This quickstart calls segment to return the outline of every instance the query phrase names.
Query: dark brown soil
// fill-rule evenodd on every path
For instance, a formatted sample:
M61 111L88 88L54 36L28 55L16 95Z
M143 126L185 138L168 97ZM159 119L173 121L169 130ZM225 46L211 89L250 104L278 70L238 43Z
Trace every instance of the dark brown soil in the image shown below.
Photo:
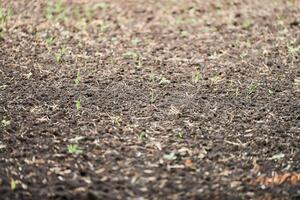
M0 200L23 199L90 199L281 199L300 199L300 177L283 178L287 174L300 173L300 2L279 0L220 0L216 1L194 0L151 0L137 1L113 0L104 2L83 0L63 1L61 5L52 1L31 0L18 1L0 0L0 165ZM70 152L68 145L78 146L79 152Z

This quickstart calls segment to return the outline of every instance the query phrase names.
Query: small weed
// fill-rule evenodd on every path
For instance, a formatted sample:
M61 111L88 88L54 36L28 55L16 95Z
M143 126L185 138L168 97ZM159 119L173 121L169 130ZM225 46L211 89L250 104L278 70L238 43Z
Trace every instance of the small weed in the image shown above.
M150 103L153 104L156 100L157 96L154 91L151 91L150 96Z
M46 47L48 50L49 51L50 50L52 45L54 44L55 40L55 38L50 36L45 39Z
M80 71L79 69L77 72L77 73L76 77L74 81L76 86L78 86L81 80Z
M6 22L8 18L8 13L4 11L5 10L0 7L0 39L3 39L5 35L4 31L4 27Z
M81 109L81 101L80 100L76 100L75 103L76 109L79 110Z
M112 123L118 126L120 126L121 118L120 116L113 116L115 117L110 117L112 121Z
M166 79L162 74L159 79L159 85L166 85L170 83L170 80Z
M285 156L285 154L281 153L273 155L270 159L269 157L269 160L280 160L284 158Z
M47 20L56 21L63 21L65 20L67 16L66 15L66 11L61 0L59 1L53 2L49 1L46 10L46 18Z
M221 77L217 75L213 76L210 80L211 80L213 84L216 84L221 81Z
M146 137L146 133L145 132L141 132L138 136L139 141L140 140L144 140Z
M101 20L99 26L100 33L101 32L103 33L106 32L109 27L109 25L103 20Z
M249 29L252 25L251 21L249 20L245 20L242 25L242 28L247 29Z
M187 37L189 36L189 32L184 30L185 31L181 31L180 36L180 37L184 37L182 38Z
M296 78L294 81L295 85L300 86L300 78Z
M177 133L177 137L178 137L182 139L184 135L183 132L182 133L181 131Z
M131 40L131 42L133 45L137 45L142 41L140 39L136 38L135 38Z
M149 75L149 81L151 82L155 82L156 78L156 76L152 71Z
M177 157L174 152L172 152L168 154L164 154L163 157L165 160L170 160L170 161L178 159L177 158Z
M286 46L288 47L288 52L293 55L295 55L300 54L300 45L297 46L291 45Z
M250 97L254 92L255 94L255 92L257 89L259 85L260 84L250 84L246 89L245 93L246 97Z
M83 153L83 150L79 149L77 145L75 144L71 144L67 145L67 147L68 153L73 154L78 154Z
M17 181L16 181L13 179L11 179L10 183L10 187L13 192L15 190L17 186Z
M57 63L61 62L61 60L65 52L65 48L60 48L62 49L59 49L55 55L55 59Z
M0 127L5 128L11 124L12 123L8 120L4 119L1 121Z
M137 55L139 54L133 51L128 51L124 53L123 56L124 58L131 59L138 58L139 55Z
M192 82L194 83L198 83L202 78L200 72L196 71L192 76Z

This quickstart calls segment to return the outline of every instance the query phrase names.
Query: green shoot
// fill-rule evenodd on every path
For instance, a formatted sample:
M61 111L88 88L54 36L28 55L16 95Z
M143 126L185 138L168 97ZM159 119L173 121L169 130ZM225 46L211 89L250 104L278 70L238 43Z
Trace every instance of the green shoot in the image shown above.
M164 154L163 157L165 160L170 160L170 161L178 159L177 158L177 157L174 152L172 152L168 154Z
M258 84L252 84L248 86L245 93L246 97L250 97L257 89L257 87L260 85Z
M134 45L138 45L139 44L141 40L137 38L135 38L131 40L131 43Z
M118 126L120 126L121 118L120 116L114 116L116 117L111 117L112 123Z
M68 153L73 154L78 154L83 153L83 150L79 149L77 145L75 144L71 144L67 145L67 147Z
M1 121L0 127L3 127L4 128L10 125L12 123L8 120L4 119Z
M138 58L138 53L137 53L133 51L128 51L124 53L123 56L124 58L131 59Z
M194 73L192 77L192 79L193 83L197 83L202 79L201 75L198 71Z
M76 86L79 85L81 78L80 74L80 70L78 70L77 73L76 77L74 81Z
M188 32L184 30L185 31L181 31L180 36L180 37L184 37L182 38L187 37L189 36L189 32Z
M150 96L150 103L153 104L156 100L157 95L155 95L154 91L151 91Z
M76 100L75 103L77 111L78 110L82 109L81 108L81 101L80 100Z
M170 83L170 80L166 79L162 74L160 77L159 85L165 85Z
M296 78L294 81L295 85L300 86L300 78Z
M288 45L288 52L293 55L295 55L300 54L300 45L296 46L290 45Z
M16 189L17 183L14 179L11 179L10 186L11 190L14 191Z
M184 136L183 131L182 133L181 131L177 133L177 135L179 138L183 138L183 134Z
M146 135L145 132L141 132L138 136L138 139L141 140L145 139Z
M63 48L59 49L55 55L55 59L57 63L61 62L61 60L65 51L65 50L66 49Z

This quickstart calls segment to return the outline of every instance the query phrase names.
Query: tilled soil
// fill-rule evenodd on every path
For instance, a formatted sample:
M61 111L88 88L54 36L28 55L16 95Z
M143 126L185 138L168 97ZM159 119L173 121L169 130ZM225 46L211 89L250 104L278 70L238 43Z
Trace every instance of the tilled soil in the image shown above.
M300 2L279 0L220 0L216 1L192 0L96 1L81 0L56 2L36 0L13 1L1 0L0 23L0 199L90 199L300 199L300 38Z

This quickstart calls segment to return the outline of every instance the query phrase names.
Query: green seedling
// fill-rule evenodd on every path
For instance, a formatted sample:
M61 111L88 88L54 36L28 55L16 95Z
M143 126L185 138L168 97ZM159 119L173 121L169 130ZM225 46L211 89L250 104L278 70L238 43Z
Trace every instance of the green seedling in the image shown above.
M213 84L216 84L221 81L221 77L217 75L213 76L210 80L211 80Z
M65 48L60 48L62 49L59 49L55 55L55 59L57 63L61 62L61 60L65 51Z
M120 126L121 118L120 116L113 116L115 117L111 117L112 123L118 126Z
M8 120L4 119L1 121L1 127L5 128L11 124L12 123Z
M300 78L296 78L294 81L295 85L300 86Z
M157 95L155 95L154 91L151 91L150 96L150 103L154 103L156 101Z
M17 182L13 179L11 179L10 183L10 187L13 192L15 190L17 186Z
M138 58L138 53L137 53L133 51L128 51L124 53L123 56L124 58L131 59Z
M137 45L142 41L140 39L136 38L135 38L131 40L131 42L133 45Z
M177 133L177 135L179 138L183 138L183 134L184 136L183 131L182 133L181 131Z
M268 159L273 160L280 160L284 158L285 156L285 154L281 153L273 155L271 158Z
M202 78L200 72L198 72L198 71L194 73L192 77L192 82L194 83L198 83Z
M189 32L187 31L181 31L180 36L181 37L188 37L189 36Z
M0 39L3 39L5 35L4 28L6 22L8 18L8 16L7 12L3 11L5 10L0 7Z
M138 136L139 141L140 140L144 140L146 137L146 136L145 132L141 132Z
M73 154L78 154L83 153L83 150L79 149L77 145L75 144L71 144L67 145L67 147L68 153Z
M106 32L109 27L109 24L106 24L108 23L103 20L101 20L99 26L100 32L102 32L102 33Z
M45 39L46 47L49 51L50 50L52 45L54 44L55 40L55 38L53 37L48 37Z
M300 45L297 46L291 45L286 46L288 47L288 52L293 55L295 55L300 54Z
M155 82L156 78L156 76L152 71L149 75L149 81L151 82Z
M249 85L246 89L246 92L245 93L246 97L250 97L254 92L255 94L255 92L257 89L259 85L260 84L253 84Z
M170 80L166 79L163 75L161 75L159 81L159 85L166 85L170 83Z
M78 110L82 109L81 108L81 101L80 100L76 100L75 103L77 111Z
M247 29L249 29L250 28L252 24L251 21L247 20L245 20L242 25L242 28Z
M81 81L80 70L78 70L77 73L76 77L74 81L76 86L79 85L80 81Z
M48 5L46 9L46 18L47 20L56 21L64 21L66 18L66 12L64 7L62 1L58 1L54 2L49 1Z
M172 161L177 159L177 157L174 152L172 152L168 154L164 154L163 157L165 160L169 160Z

